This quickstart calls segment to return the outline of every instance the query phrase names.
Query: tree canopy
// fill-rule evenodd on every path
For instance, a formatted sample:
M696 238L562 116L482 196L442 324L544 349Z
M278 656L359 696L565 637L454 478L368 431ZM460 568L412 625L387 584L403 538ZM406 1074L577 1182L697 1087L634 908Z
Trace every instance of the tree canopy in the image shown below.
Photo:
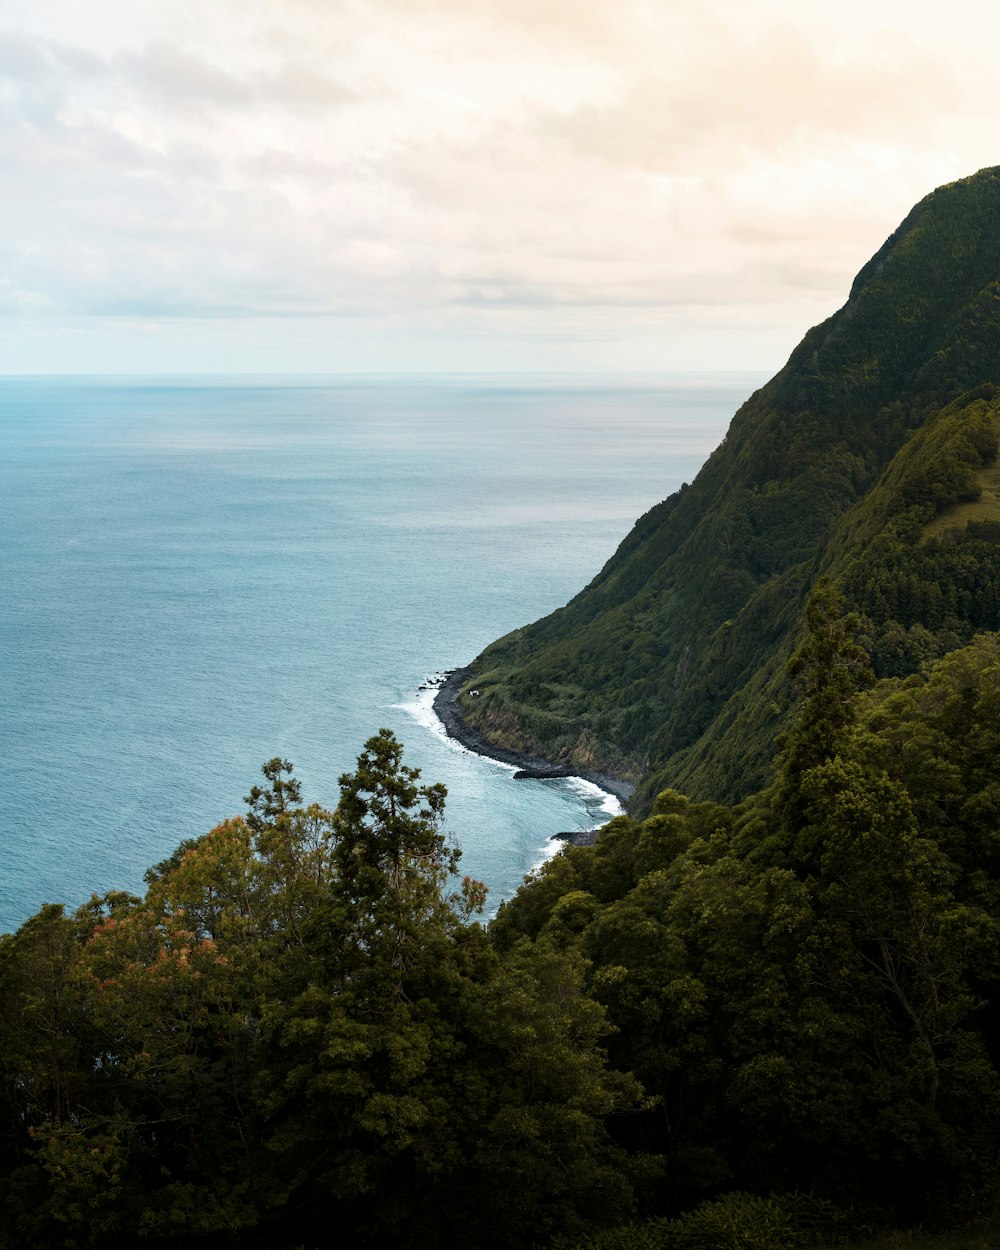
M368 740L332 811L304 803L290 762L276 757L247 797L248 808L150 869L144 896L109 892L69 915L49 906L0 943L0 1064L5 1110L0 1148L0 1245L13 1250L107 1244L310 1248L330 1220L360 1248L689 1247L706 1228L722 1250L738 1250L718 1230L763 1228L795 1245L881 1219L947 1221L987 1200L1000 1170L1000 843L995 762L1000 750L1000 636L988 633L906 678L873 679L859 635L863 623L829 584L808 605L806 635L788 667L799 699L769 788L732 807L661 791L647 816L614 818L592 848L569 848L531 877L486 928L477 919L484 887L459 875L460 856L444 836L445 789L423 783L388 729Z

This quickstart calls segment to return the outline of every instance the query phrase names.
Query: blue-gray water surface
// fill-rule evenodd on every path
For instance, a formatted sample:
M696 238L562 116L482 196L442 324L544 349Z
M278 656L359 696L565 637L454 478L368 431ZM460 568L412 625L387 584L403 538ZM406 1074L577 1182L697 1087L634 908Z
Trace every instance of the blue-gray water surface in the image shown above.
M607 796L577 781L513 782L510 771L461 750L438 734L420 683L437 671L466 664L491 640L560 606L596 574L640 514L694 476L739 405L764 378L746 375L581 377L443 377L259 379L8 379L0 381L0 752L5 794L0 809L0 932L14 928L46 901L77 904L109 888L141 890L143 871L178 845L238 811L264 760L279 754L294 761L307 801L336 804L338 775L350 769L365 739L383 725L394 729L425 779L449 787L445 831L463 850L463 869L489 884L491 911L546 854L552 832L592 826L610 809Z

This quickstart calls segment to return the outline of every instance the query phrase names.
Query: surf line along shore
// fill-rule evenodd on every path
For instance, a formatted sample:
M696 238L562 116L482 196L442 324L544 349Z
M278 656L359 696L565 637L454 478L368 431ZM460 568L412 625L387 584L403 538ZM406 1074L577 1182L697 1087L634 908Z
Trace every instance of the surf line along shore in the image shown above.
M474 753L516 767L515 779L544 779L576 777L591 783L625 803L635 790L629 782L600 773L584 772L565 766L553 764L542 757L497 746L465 722L458 702L462 687L472 675L471 669L467 667L448 671L439 679L433 701L433 708L447 735ZM590 845L596 840L599 829L552 834L552 838L576 845Z

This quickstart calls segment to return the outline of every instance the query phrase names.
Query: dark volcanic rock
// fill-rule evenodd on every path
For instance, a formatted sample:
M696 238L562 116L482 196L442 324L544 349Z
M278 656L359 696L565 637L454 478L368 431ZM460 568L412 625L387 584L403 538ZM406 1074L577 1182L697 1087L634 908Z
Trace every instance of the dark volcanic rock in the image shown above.
M539 768L528 768L520 769L513 774L513 780L534 779L548 779L568 777L578 775L572 768L565 766L554 766Z
M592 846L596 844L604 826L600 826L591 829L561 832L551 835L550 840L557 840L562 842L566 845L577 846Z

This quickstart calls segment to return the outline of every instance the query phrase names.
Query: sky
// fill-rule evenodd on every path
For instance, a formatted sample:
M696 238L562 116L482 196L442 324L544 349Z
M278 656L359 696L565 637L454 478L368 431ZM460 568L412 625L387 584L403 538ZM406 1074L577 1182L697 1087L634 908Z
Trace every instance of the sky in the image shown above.
M853 276L917 201L935 187L1000 162L1000 7L980 0L753 0L289 0L0 0L0 373L777 370L806 330L844 304Z

